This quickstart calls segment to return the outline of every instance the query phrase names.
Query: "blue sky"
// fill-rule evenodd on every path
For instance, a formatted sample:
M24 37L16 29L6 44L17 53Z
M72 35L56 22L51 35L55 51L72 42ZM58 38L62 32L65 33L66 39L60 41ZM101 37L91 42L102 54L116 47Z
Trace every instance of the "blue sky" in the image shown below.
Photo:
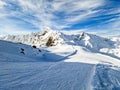
M46 27L50 27L51 29L58 30L81 30L91 32L117 32L117 34L120 33L120 0L0 0L0 34L6 34L23 33L40 31L44 29Z

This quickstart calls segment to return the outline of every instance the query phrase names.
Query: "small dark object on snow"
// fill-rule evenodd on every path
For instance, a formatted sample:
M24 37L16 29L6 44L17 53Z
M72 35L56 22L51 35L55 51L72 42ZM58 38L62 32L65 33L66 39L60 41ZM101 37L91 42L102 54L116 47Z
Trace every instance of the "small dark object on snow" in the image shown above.
M23 47L22 49L21 47L21 52L19 53L25 54L24 51Z
M38 48L36 46L32 46L34 48Z
M38 51L41 52L40 48Z

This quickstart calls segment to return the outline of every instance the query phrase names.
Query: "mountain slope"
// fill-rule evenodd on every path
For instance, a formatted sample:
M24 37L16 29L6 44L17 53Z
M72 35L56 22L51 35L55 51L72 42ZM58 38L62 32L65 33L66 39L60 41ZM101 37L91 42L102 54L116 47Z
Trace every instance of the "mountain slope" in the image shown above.
M25 35L10 35L2 37L1 39L4 40L15 42L19 42L25 44L33 46L36 46L38 48L44 46L57 46L66 44L67 45L74 45L81 46L85 47L92 52L97 52L106 54L120 59L120 42L119 38L114 38L110 39L101 37L91 34L86 33L84 32L77 34L68 35L63 33L59 31L55 31L50 29L47 29L45 30L41 33L33 33Z
M84 32L77 34L68 35L58 31L55 31L48 29L40 33L33 33L25 35L7 35L9 36L0 37L0 90L120 90L120 39L117 37L109 39L90 34Z
M50 38L52 38L54 42L53 46L54 45L61 43L62 43L62 38L61 40L60 35L61 33L57 31L49 30L45 30L45 31L41 33L37 32L39 33L34 33L23 35L8 35L1 38L1 40L5 40L14 42L18 42L23 43L28 45L32 45L33 46L34 45L38 47L43 46L45 46L47 42L49 39Z
M27 45L18 43L7 42L2 40L0 40L0 59L1 57L0 61L4 61L2 62L6 61L4 62L9 61L9 62L12 61L17 61L15 62L21 61L19 62L24 61L29 61L27 60L32 61L36 61L35 58L40 58L42 56L43 52L41 50Z
M91 52L85 47L74 45L69 45L65 44L57 46L49 47L42 47L39 49L23 44L7 42L8 41L0 41L0 54L1 52L0 59L0 90L97 90L102 90L100 89L107 90L119 90L120 88L120 84L119 86L120 80L120 75L119 77L120 71L120 61L117 59L113 58L109 56L98 53L93 53ZM21 48L22 48L26 51L25 54L21 53ZM42 50L40 51L38 55L38 50ZM35 53L34 55L34 51L35 49ZM3 61L4 58L4 63Z

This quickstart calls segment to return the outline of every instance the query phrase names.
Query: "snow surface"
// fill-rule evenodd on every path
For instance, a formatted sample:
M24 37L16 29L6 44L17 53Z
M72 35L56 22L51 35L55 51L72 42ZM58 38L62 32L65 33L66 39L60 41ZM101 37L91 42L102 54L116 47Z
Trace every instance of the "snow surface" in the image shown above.
M114 49L118 49L118 51L115 50L114 52L120 52L118 47L120 46L118 39L111 39L102 38L98 36L85 33L81 33L76 35L68 35L55 31L47 30L47 32L45 35L38 33L33 33L29 35L15 36L9 36L4 37L4 40L0 40L0 90L120 90L120 58L119 54L114 55L115 53L110 54L103 49L107 49L106 48L110 50ZM52 36L55 42L53 47L46 47L45 44L47 41L49 37L51 37ZM33 40L36 38L36 43L33 44L31 40L35 41ZM9 41L5 41L4 42L5 38L9 39ZM39 35L42 35L39 40L38 37ZM9 42L11 38L14 42ZM33 45L37 45L37 48L33 47ZM39 46L44 45L41 47ZM117 40L117 44L116 41Z

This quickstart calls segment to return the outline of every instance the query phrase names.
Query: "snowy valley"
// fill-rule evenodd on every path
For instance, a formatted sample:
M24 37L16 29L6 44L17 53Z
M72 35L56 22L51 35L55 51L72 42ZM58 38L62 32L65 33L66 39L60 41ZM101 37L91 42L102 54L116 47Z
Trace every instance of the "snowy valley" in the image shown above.
M104 38L96 35L90 34L83 32L76 34L72 33L74 34L69 35L59 31L56 31L48 29L40 33L41 32L22 35L9 35L2 37L0 37L0 90L120 90L120 37Z

